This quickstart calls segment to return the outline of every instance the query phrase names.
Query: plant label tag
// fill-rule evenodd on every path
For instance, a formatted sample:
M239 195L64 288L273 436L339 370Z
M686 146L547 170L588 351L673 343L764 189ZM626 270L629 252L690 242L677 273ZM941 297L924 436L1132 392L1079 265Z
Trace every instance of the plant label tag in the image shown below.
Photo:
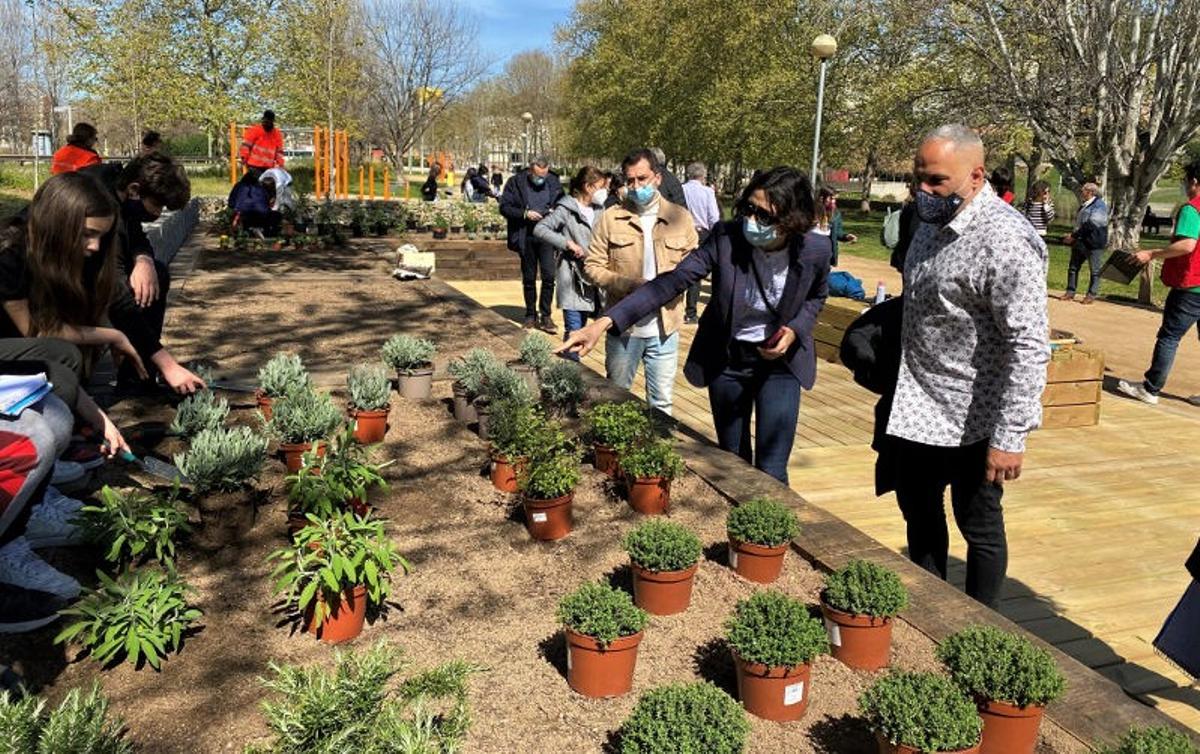
M736 569L738 560L737 553L731 545L729 549L729 562L731 567Z
M548 521L547 513L543 512L534 512L532 515L532 521L536 523L544 523Z
M785 706L791 706L802 702L804 698L804 681L785 686L784 701Z
M568 671L572 670L572 653L569 647L568 648L566 662Z
M831 645L839 647L842 645L840 634L840 629L838 625L830 619L826 618L825 623L829 639Z

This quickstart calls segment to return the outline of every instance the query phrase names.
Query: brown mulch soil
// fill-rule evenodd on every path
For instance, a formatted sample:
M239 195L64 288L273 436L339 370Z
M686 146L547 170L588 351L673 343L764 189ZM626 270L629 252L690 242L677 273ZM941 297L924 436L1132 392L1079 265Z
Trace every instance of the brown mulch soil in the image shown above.
M724 525L728 502L691 473L674 485L672 518L696 531L707 546L688 612L652 619L640 649L632 694L614 700L587 700L573 693L565 682L565 646L554 616L557 600L586 580L606 579L629 588L628 560L618 544L622 535L642 519L612 492L609 480L588 467L574 501L576 530L560 543L532 542L512 498L493 489L483 472L486 444L450 417L448 382L435 383L435 400L422 404L395 399L387 436L378 457L396 460L385 472L391 488L371 498L413 571L394 580L393 603L351 646L361 647L382 639L402 648L411 667L421 670L458 657L486 668L471 680L472 723L468 752L601 752L642 692L667 682L706 679L735 694L733 670L721 627L736 602L761 588L736 576L726 564ZM201 628L158 672L123 665L109 669L50 641L58 627L0 641L0 662L14 663L36 689L54 700L72 688L99 680L143 752L234 752L267 734L259 709L265 693L256 678L268 674L267 663L331 663L332 649L294 630L274 607L266 555L286 542L281 462L272 459L259 485L270 493L246 539L215 551L182 547L180 575L196 589L194 603L204 611ZM174 305L168 340L181 359L203 358L229 370L251 371L278 349L299 350L312 365L339 370L373 357L381 341L396 331L435 335L443 358L481 344L512 357L511 347L473 326L456 306L426 296L424 285L395 283L377 259L380 280L353 286L332 272L327 279L244 281L195 273ZM875 678L822 656L814 665L810 708L802 721L783 725L754 719L747 751L875 753L875 742L856 713L856 697ZM896 627L892 665L904 668L934 669L933 645L902 621ZM815 604L822 576L792 552L777 587ZM116 407L126 426L164 422L172 415L167 406L128 402ZM54 562L84 579L96 565L87 549L52 551ZM1086 748L1048 722L1038 752L1084 752ZM253 423L250 396L232 395L237 423ZM125 468L105 468L102 478L114 484L132 484ZM159 443L154 452L167 456L179 442Z

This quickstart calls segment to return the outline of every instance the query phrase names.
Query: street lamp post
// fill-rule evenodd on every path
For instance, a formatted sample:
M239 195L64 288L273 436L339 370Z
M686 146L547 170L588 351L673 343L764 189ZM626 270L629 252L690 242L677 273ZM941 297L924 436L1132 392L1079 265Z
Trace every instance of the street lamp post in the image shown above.
M820 68L814 137L810 177L815 187L817 183L817 176L824 93L826 73L827 60L837 52L837 42L831 35L821 34L814 39L811 46L811 52L820 62Z
M529 167L530 151L530 132L531 124L534 118L532 113L526 111L520 116L524 122L524 146L523 161L525 169Z

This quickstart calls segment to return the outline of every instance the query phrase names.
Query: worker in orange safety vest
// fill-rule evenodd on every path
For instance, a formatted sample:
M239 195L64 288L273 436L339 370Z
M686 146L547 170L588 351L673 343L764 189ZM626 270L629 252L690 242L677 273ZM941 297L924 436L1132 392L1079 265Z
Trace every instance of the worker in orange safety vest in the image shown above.
M98 142L98 136L97 129L91 124L85 122L75 123L71 133L67 138L67 144L55 152L52 158L50 172L54 175L65 173L74 172L85 167L102 163L102 159L95 149Z
M240 163L257 175L270 168L284 166L283 139L282 132L275 128L275 113L271 110L265 110L260 125L255 125L246 129L240 149Z

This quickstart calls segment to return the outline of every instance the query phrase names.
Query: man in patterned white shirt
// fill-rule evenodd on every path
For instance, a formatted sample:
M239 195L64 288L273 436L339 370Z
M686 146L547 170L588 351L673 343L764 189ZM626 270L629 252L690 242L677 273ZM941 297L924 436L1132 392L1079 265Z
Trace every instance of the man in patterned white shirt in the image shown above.
M986 179L984 148L978 136L963 125L947 125L934 130L923 141L915 158L916 205L921 224L912 241L905 265L901 368L886 432L897 439L897 498L907 524L909 558L926 569L946 578L949 539L943 497L949 485L955 520L968 546L966 592L979 601L995 608L1007 569L1007 545L1001 503L1004 483L1019 478L1027 435L1041 423L1041 403L1049 356L1046 281L1048 258L1044 242L1021 214L996 195Z

